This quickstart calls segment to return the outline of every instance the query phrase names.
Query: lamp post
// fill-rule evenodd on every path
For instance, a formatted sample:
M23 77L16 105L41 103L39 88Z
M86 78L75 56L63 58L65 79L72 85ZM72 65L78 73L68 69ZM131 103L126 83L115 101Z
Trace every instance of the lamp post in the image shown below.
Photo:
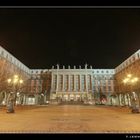
M14 106L16 103L16 101L17 93L20 92L19 90L22 84L23 84L23 80L21 78L20 79L18 75L15 75L11 78L7 79L8 85L11 86L11 90L13 91L10 92L10 96L7 103L7 113L14 113Z
M130 85L130 91L132 95L131 98L132 96L132 112L135 113L139 113L139 109L138 105L136 101L137 101L136 94L133 90L134 85L138 82L139 78L138 80L138 77L135 77L130 74L126 75L128 76L123 80L123 82L126 86L126 83L129 87Z

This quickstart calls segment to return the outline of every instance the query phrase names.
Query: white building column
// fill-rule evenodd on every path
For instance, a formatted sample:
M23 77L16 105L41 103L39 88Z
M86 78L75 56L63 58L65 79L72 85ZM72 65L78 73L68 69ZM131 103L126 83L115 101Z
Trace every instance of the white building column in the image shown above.
M85 89L87 92L88 94L88 85L87 81L88 83L87 76L87 64L85 64L85 72L86 70L85 79L86 89Z
M59 82L58 84L59 80L59 76L57 72L57 76L56 79L57 77L56 82L57 80L56 85L56 93L58 90L58 86Z
M86 86L85 85L86 88L85 89L88 93L88 83L87 74L86 72L85 78L85 82Z
M79 75L79 91L81 91L81 75Z
M58 82L59 78L58 80L59 76L58 74L59 66L57 63L57 77L56 82L57 80L56 85L56 93L58 90L58 84L59 80Z
M68 91L70 91L70 75L68 75Z
M93 89L94 91L93 87L94 83L93 82L93 75L91 73L91 89L93 94Z
M52 73L51 85L51 91L54 91L54 75Z
M66 90L65 89L64 84L65 86L64 82L65 84L64 77L64 73L63 76L63 84L62 91Z
M74 75L74 91L76 91L76 75Z
M4 93L4 99L3 99L5 106L7 104L7 100L5 99L7 99L7 95L5 91Z
M27 104L26 103L26 95L24 95L23 100L23 105Z

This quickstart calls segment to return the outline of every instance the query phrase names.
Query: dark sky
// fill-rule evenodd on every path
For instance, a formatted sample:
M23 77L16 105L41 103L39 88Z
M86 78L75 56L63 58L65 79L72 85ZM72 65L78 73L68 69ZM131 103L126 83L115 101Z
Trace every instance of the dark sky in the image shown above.
M96 8L82 9L58 9L49 9L45 8L39 9L27 9L0 9L0 45L2 46L11 53L22 62L30 68L51 68L52 65L56 65L58 62L62 67L62 65L69 66L80 65L84 66L85 63L87 63L95 68L114 68L117 66L132 54L140 48L140 9L102 9Z

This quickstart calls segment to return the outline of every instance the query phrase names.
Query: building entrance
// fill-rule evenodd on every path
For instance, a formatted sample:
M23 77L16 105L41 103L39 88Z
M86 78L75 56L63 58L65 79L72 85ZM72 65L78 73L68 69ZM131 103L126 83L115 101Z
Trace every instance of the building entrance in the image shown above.
M82 99L81 101L81 96L80 95L72 94L69 94L61 96L61 102L59 103L64 104L83 104Z

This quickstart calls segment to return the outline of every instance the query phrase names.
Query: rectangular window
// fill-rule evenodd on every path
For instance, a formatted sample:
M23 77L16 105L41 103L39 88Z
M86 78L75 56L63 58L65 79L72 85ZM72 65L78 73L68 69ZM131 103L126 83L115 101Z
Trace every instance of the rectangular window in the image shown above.
M108 86L108 91L111 92L112 91L111 86Z

